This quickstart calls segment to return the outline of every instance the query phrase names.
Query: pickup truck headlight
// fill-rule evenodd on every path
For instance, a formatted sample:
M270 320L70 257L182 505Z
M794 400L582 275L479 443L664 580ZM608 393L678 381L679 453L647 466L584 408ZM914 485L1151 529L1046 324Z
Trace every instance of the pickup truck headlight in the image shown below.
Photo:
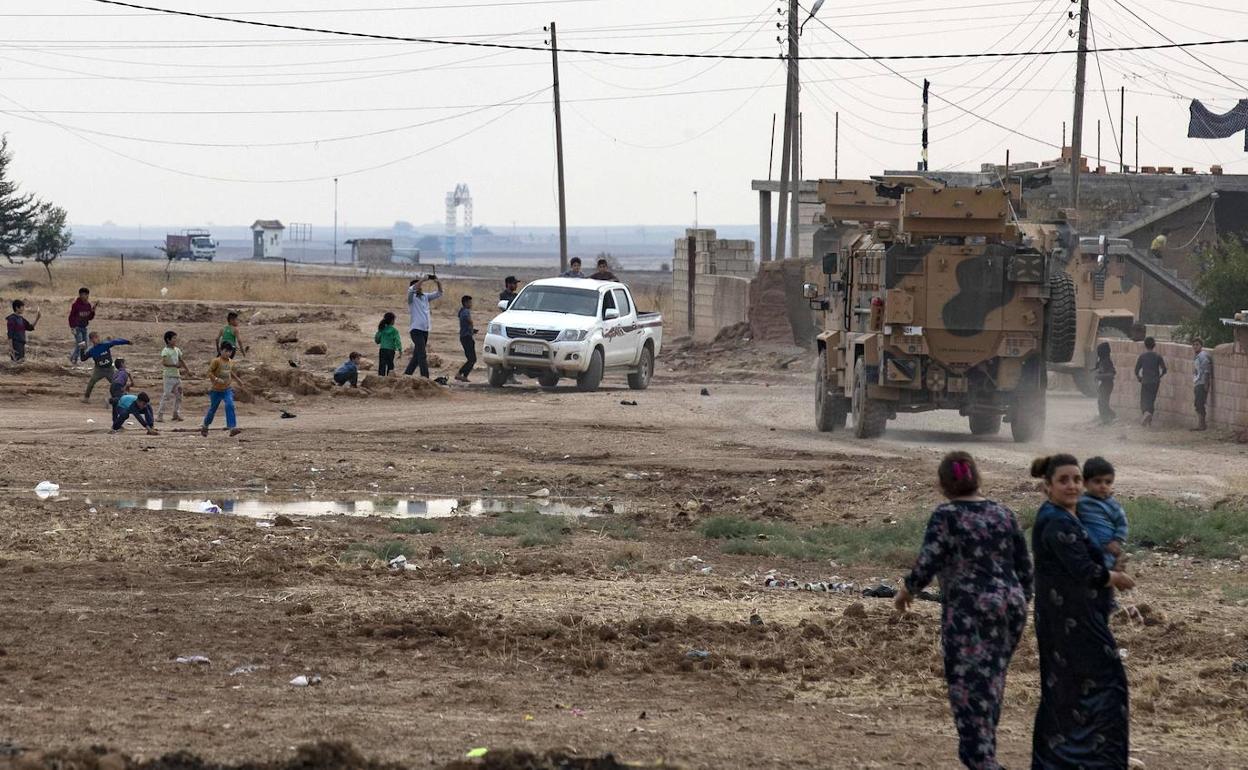
M583 341L588 334L588 330L582 330L564 329L555 340L559 342L576 342Z
M503 328L502 324L496 323L489 323L487 329L487 334L492 335L501 336L503 333Z

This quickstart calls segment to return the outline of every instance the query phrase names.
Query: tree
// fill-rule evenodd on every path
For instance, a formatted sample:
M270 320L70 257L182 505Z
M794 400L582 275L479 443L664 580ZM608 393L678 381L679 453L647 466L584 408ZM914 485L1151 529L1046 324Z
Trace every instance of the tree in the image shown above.
M27 242L23 248L23 254L30 257L44 266L49 278L49 284L52 284L51 264L73 244L72 231L66 226L67 214L64 209L49 203L41 203L34 216L33 229Z
M1223 325L1221 319L1234 317L1235 313L1242 311L1248 303L1248 249L1243 242L1233 236L1229 236L1218 244L1208 257L1208 269L1196 280L1195 289L1205 299L1207 304L1196 317L1181 324L1179 333L1186 338L1200 337L1208 347L1232 341L1231 329Z
M31 239L39 204L32 194L20 194L18 184L10 177L9 168L12 156L8 148L7 137L0 135L0 256L4 257L11 263L16 262L15 257L22 252Z

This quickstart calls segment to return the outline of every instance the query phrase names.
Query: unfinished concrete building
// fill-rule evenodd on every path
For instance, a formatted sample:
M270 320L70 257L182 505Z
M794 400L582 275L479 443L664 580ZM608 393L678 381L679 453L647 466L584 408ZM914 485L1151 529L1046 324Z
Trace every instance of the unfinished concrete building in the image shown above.
M697 340L713 340L722 329L747 320L749 284L755 273L754 242L747 240L717 239L715 229L687 229L685 237L675 240L672 276L673 307L671 319L666 322L676 336L690 336Z

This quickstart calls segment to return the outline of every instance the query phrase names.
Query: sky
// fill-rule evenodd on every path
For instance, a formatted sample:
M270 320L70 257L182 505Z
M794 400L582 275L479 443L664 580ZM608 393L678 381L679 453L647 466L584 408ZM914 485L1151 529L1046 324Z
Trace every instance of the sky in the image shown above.
M546 52L371 40L170 16L79 0L5 0L0 6L0 126L15 157L12 170L25 189L68 209L71 223L198 225L248 223L261 217L331 226L337 176L339 222L361 226L442 221L445 194L463 182L472 190L476 223L496 227L557 223L551 56ZM559 57L570 225L683 224L698 216L703 223L751 223L759 216L750 180L779 174L779 128L772 148L773 117L784 112L783 62L631 57L565 52ZM919 159L922 79L932 81L930 168L977 170L982 162L1055 159L1071 114L1075 56L801 63L804 178L834 176L834 116L839 113L839 172L843 179L914 167ZM561 49L778 55L782 2L641 0L269 0L136 0L142 4L275 23L375 34L543 47L555 20ZM1126 86L1126 163L1134 164L1137 114L1140 163L1248 173L1242 139L1197 140L1184 137L1191 98L1224 112L1247 93L1248 44L1104 54L1088 59L1084 152L1095 162L1099 119L1103 163L1116 165L1120 86ZM1073 50L1069 0L945 0L894 0L878 4L828 0L801 34L802 56L878 55ZM1248 10L1232 0L1093 0L1094 43L1106 47L1246 37Z

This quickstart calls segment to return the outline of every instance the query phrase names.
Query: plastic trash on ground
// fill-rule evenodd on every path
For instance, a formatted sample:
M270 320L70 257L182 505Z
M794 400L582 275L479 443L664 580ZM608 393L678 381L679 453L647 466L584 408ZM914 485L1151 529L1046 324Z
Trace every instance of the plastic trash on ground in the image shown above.
M211 660L207 657L203 655L191 655L189 656L180 656L175 659L175 663L187 665L211 665Z
M299 675L292 679L289 684L295 687L308 687L320 685L322 681L321 677L318 675Z
M44 480L40 482L35 486L34 491L40 499L45 499L59 494L60 486L53 482Z
M210 500L206 500L199 503L198 508L198 512L202 513L217 514L221 513L221 508Z

